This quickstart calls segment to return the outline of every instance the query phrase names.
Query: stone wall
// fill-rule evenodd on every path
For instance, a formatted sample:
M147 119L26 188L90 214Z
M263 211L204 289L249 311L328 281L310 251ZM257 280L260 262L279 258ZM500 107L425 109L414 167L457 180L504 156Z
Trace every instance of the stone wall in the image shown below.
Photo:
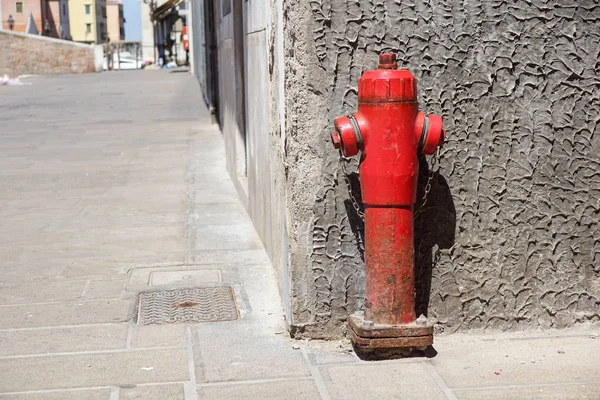
M86 45L69 41L0 30L0 75L16 76L26 74L49 74L94 72L102 70L102 59L103 55L101 46Z
M363 305L362 225L348 200L348 189L339 167L338 155L327 138L335 118L357 109L357 80L365 70L375 68L379 52L396 52L401 66L410 69L419 81L420 108L443 116L449 139L441 153L441 171L435 176L426 209L416 222L417 308L437 321L438 331L477 329L505 330L567 327L574 324L600 321L600 117L600 6L594 1L533 0L529 1L385 0L351 1L339 0L285 1L285 160L292 293L291 328L295 336L332 337L343 335L345 316ZM420 196L430 160L421 160ZM360 196L356 173L350 176L354 194ZM355 160L347 169L356 171Z

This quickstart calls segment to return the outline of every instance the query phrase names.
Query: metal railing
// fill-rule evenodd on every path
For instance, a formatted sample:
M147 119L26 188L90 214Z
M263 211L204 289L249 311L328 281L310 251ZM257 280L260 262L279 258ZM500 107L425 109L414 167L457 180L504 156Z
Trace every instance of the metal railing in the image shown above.
M116 41L114 42L109 42L104 44L104 70L110 71L117 70L142 69L144 66L142 55L142 43L139 41Z

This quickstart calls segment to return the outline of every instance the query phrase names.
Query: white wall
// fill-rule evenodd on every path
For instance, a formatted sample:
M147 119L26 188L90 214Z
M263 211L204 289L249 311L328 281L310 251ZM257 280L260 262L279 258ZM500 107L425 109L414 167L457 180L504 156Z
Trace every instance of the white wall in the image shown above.
M281 153L283 148L280 137L279 72L270 73L270 51L279 52L283 49L270 44L278 38L271 33L283 34L283 30L272 29L272 4L259 0L241 1L244 22L242 39L244 51L243 63L235 60L236 39L234 32L236 5L233 4L231 13L223 17L223 2L216 8L219 24L218 52L219 56L219 111L221 125L226 145L228 170L234 181L276 270L286 315L291 322L291 298L289 284L288 242L286 225L284 171ZM243 68L243 88L236 86L236 80L239 76L239 68ZM273 57L274 63L283 59L283 54ZM242 123L238 120L241 112L246 115ZM245 96L245 102L239 102L240 96Z
M141 17L142 35L142 57L144 61L150 60L151 61L155 61L154 44L154 29L153 24L151 20L150 13L150 9L149 5L141 1L140 6Z

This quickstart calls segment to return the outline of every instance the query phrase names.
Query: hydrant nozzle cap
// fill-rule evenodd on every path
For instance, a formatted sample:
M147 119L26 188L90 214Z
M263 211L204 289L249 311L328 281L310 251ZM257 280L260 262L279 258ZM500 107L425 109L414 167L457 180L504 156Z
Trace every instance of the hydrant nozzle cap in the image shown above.
M379 64L378 68L381 69L397 69L397 66L396 55L392 53L382 53L379 57Z
M332 142L335 149L339 149L341 146L341 137L338 131L334 131L330 133L332 141Z

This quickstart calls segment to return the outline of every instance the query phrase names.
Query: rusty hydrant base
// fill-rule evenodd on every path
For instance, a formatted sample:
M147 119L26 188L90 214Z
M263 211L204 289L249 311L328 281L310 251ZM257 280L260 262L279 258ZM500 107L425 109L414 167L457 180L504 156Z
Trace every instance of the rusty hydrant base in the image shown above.
M352 342L358 347L367 349L384 348L405 348L409 347L420 348L424 348L433 344L433 326L429 324L420 326L415 323L403 325L393 325L373 324L371 327L365 324L364 316L360 314L353 314L348 317L349 331Z

